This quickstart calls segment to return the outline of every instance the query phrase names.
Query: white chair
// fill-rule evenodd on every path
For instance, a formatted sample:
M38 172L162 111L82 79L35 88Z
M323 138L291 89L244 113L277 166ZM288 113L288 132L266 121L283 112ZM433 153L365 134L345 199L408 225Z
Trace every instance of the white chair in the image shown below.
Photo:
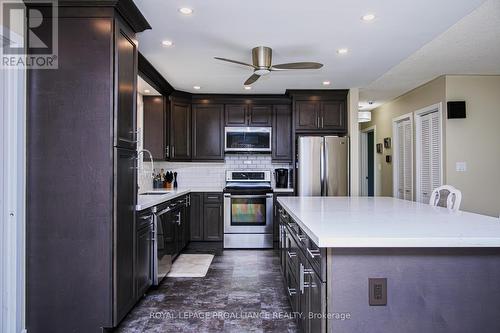
M431 195L429 205L436 206L445 207L452 211L458 211L460 206L462 196L461 191L449 185L443 185L433 190Z

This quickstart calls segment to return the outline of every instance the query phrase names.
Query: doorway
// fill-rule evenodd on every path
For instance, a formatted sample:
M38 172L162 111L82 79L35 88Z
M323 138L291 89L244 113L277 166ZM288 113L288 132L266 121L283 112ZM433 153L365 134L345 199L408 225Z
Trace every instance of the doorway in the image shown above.
M375 166L376 164L375 154L376 144L376 130L375 126L374 126L361 131L361 182L361 196L368 196L372 197L375 196L376 188Z

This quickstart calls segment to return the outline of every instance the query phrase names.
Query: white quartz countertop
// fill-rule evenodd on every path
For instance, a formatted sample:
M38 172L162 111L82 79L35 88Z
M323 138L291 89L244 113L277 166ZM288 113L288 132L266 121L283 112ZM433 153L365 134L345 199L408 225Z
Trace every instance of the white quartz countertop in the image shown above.
M492 217L466 212L452 212L445 208L387 197L278 197L278 201L311 239L320 247L422 247L500 247L500 219Z
M167 189L154 189L146 192L157 192L161 193L166 192L163 194L158 194L150 195L138 194L138 201L136 207L136 211L140 211L157 205L162 203L176 198L183 195L193 192L222 192L222 188L206 187L197 187L195 188L181 188L169 190Z

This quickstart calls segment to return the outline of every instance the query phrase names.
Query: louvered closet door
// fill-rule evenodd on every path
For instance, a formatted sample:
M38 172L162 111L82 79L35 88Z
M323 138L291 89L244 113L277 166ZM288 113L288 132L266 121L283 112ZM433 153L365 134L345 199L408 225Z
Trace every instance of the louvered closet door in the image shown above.
M440 186L442 182L441 177L441 158L440 121L438 112L433 112L420 117L421 122L419 139L420 151L419 171L420 193L419 198L421 202L428 204L432 190Z
M406 119L397 123L397 145L396 149L398 150L397 173L397 178L398 184L396 197L401 199L412 200L412 156L412 128L410 119Z

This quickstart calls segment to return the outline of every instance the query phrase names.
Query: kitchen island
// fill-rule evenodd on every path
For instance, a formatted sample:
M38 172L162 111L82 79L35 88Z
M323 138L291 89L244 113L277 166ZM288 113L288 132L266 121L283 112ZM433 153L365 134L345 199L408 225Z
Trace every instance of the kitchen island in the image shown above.
M500 305L500 219L464 212L451 212L444 208L386 197L278 197L280 217L280 258L286 286L294 310L302 314L299 322L302 332L500 332L498 309Z

